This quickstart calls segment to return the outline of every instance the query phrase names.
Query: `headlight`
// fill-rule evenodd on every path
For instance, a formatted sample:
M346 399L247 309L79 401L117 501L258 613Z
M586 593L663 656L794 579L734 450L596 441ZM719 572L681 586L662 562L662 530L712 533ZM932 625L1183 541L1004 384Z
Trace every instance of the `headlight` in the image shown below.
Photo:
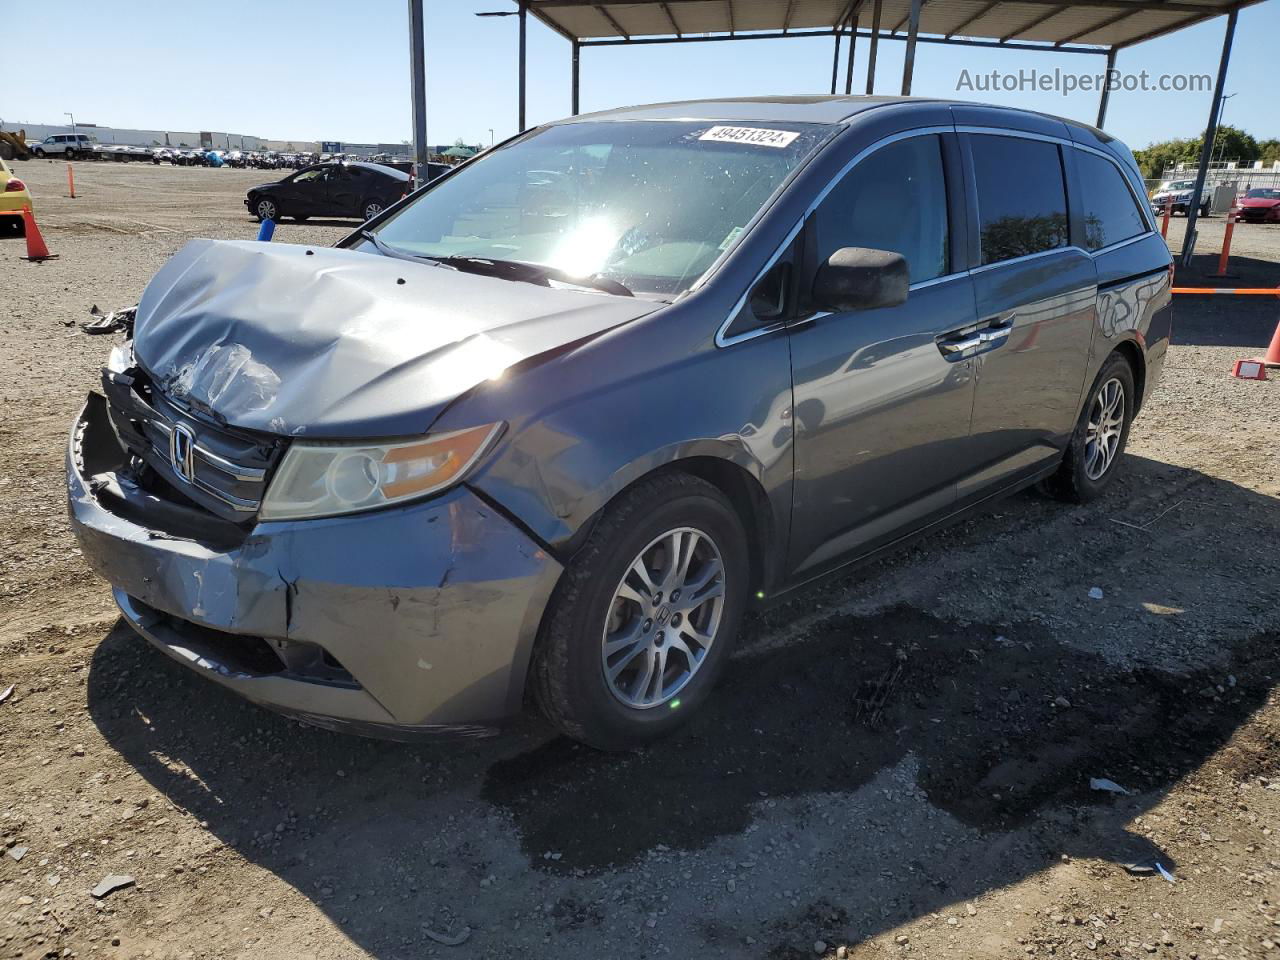
M293 443L269 486L259 514L262 520L313 518L355 512L431 495L459 481L488 449L503 427L501 422L412 441L386 444Z

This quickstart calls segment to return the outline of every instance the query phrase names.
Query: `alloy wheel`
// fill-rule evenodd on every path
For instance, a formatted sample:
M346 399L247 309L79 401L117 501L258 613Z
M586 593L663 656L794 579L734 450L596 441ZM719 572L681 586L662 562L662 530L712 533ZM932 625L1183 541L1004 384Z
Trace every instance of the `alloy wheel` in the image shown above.
M377 202L369 202L364 209L364 216L366 221L375 217L382 211L382 205Z
M1085 474L1091 480L1099 480L1110 468L1118 452L1125 419L1125 388L1118 378L1111 378L1098 390L1091 407L1085 435Z
M612 695L629 708L648 709L672 701L702 666L719 630L725 603L725 567L718 547L706 532L682 526L656 537L631 563L614 592L602 636L601 660L604 677Z
M257 205L257 211L261 219L265 220L269 219L274 220L277 218L277 209L275 204L268 200L261 200Z

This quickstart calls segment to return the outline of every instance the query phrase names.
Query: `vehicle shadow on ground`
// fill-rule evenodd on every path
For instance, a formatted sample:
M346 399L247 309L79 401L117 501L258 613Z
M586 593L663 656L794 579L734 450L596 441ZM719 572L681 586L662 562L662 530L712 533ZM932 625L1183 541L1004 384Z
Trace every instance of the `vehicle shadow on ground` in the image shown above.
M656 849L704 849L744 831L767 803L823 794L848 794L909 759L929 803L972 829L962 848L940 855L930 834L907 829L898 800L867 792L874 818L903 827L888 844L897 871L867 872L854 899L806 910L777 935L771 956L790 956L798 942L855 943L945 906L1024 879L1065 856L1178 870L1176 861L1125 826L1219 750L1265 701L1280 671L1280 636L1222 637L1216 659L1179 674L1146 667L1127 672L1037 623L958 624L901 605L871 616L832 615L793 643L736 659L705 713L670 740L630 755L603 755L550 735L536 720L494 741L416 746L367 741L304 727L248 705L154 652L125 627L114 628L94 653L88 684L89 711L107 741L157 789L239 854L300 890L370 954L390 958L423 941L424 910L476 925L475 887L491 870L503 872L503 917L489 900L481 926L504 927L555 899L560 881L623 870ZM1280 503L1239 487L1158 462L1131 458L1131 470L1173 472L1188 483L1211 482L1217 513L1280 527ZM1015 498L965 536L995 535L1040 507L1028 498ZM1232 761L1240 778L1265 771L1267 753L1238 750ZM694 935L709 944L738 944L743 931L708 924ZM1090 789L1090 778L1109 778L1135 793L1127 797ZM1159 583L1165 558L1153 540L1145 576ZM803 895L819 902L828 892L812 889Z
M1234 346L1246 351L1243 356L1264 352L1280 320L1280 297L1211 294L1213 295L1176 295L1172 341L1176 343L1212 346ZM1249 257L1231 257L1226 278L1216 278L1218 254L1197 253L1190 266L1177 272L1175 287L1256 288L1280 288L1280 264Z
M330 227L343 228L353 232L363 224L362 219L355 217L350 218L310 217L302 221L286 216L276 222L277 228L285 226L298 228L317 227ZM255 218L254 223L260 224Z

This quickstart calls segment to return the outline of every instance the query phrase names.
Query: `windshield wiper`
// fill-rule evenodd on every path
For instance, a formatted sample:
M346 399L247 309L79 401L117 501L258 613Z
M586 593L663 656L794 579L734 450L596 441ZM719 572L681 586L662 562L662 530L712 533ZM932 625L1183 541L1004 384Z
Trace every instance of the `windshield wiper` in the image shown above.
M468 272L499 277L513 281L526 282L547 286L551 280L576 286L589 288L616 295L634 297L633 292L623 284L615 280L598 275L582 277L573 276L562 270L550 266L511 260L455 255L433 258L434 262Z
M373 231L361 229L358 234L364 239L372 243L381 254L388 257L443 266L439 259L419 254L414 254L389 245L383 241Z

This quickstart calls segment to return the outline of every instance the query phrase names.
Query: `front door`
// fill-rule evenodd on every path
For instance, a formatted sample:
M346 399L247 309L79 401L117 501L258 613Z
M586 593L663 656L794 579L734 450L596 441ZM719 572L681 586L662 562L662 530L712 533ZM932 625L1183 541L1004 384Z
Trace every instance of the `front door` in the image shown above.
M957 480L971 464L968 442L974 388L973 351L953 350L950 345L972 334L976 320L971 280L963 261L963 194L947 186L961 182L959 156L954 134L927 133L889 141L864 156L823 199L811 216L804 235L807 276L839 247L867 247L901 252L910 267L911 289L906 303L894 307L801 318L790 331L794 393L795 451L794 505L790 557L792 570L815 573L842 554L867 552L954 508Z
M312 216L325 211L327 186L326 182L328 167L316 166L305 169L286 182L286 191L281 198L281 206L290 215Z

